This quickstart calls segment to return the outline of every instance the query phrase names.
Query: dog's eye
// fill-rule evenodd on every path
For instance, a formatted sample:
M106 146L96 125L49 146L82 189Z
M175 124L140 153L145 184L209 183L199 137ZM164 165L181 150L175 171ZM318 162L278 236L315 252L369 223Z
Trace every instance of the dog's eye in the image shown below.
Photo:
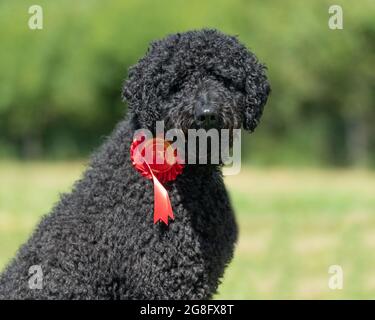
M240 85L232 79L219 74L215 74L215 78L220 82L227 88L234 91L242 91L242 89Z
M169 92L170 94L174 94L180 91L181 90L181 86L180 83L176 83L174 84L169 88Z

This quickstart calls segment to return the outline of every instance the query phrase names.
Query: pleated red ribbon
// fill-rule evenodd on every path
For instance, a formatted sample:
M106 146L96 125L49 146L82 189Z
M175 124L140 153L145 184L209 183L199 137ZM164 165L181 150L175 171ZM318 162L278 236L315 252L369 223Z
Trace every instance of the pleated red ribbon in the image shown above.
M154 189L154 223L161 221L168 225L168 218L174 220L174 216L169 196L167 191L163 185L166 182L175 180L178 175L182 173L184 166L178 158L176 150L174 150L169 142L161 138L156 138L145 141L145 136L134 138L130 148L130 154L132 163L136 170L140 172L145 177L153 181Z

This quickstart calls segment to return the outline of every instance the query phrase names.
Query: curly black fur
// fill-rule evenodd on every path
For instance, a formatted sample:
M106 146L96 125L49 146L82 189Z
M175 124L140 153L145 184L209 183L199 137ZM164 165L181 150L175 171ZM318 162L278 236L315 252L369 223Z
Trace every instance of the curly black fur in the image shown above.
M132 166L129 155L129 149L135 130L141 128L154 130L155 120L165 120L169 127L178 127L185 130L194 126L194 106L197 99L203 97L220 106L220 128L239 128L242 122L244 129L252 131L257 125L269 92L269 88L263 65L234 37L225 35L215 30L201 30L172 35L152 44L146 56L130 69L129 77L124 86L123 95L129 106L128 117L120 123L98 152L94 154L89 167L81 180L76 183L71 193L63 196L51 213L44 217L26 244L21 247L17 255L0 276L0 299L209 299L215 293L226 266L231 260L237 235L236 224L219 166L209 165L186 165L183 174L167 185L175 216L168 226L161 223L153 225L153 182L142 177ZM43 273L43 289L29 289L28 282L29 277L28 270L31 265L41 265Z

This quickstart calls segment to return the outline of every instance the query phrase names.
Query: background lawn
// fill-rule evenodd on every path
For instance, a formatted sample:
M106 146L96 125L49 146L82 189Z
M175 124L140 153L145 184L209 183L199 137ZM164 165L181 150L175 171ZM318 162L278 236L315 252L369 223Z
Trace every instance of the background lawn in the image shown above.
M234 259L227 270L217 296L218 299L311 298L335 299L340 298L375 298L375 173L367 171L259 168L246 168L238 175L225 178L235 207L240 228L240 236ZM74 180L80 176L84 166L83 162L53 163L18 163L2 162L0 166L0 266L1 270L16 251L19 245L25 241L41 216L49 211L51 207L58 199L59 193L69 191ZM341 265L344 270L344 289L333 291L328 288L328 267L335 264Z

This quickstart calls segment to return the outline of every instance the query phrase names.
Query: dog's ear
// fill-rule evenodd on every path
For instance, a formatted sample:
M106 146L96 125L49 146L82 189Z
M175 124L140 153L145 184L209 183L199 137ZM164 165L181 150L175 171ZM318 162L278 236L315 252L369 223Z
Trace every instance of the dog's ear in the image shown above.
M172 60L174 56L173 54L180 38L180 34L175 34L164 39L152 42L145 56L129 69L128 78L124 83L122 93L123 100L127 101L129 112L131 117L136 117L138 122L142 127L153 128L156 121L161 119L161 107L163 100L169 96L171 85L179 79L181 71L177 70L177 64Z
M144 75L145 73L144 61L142 59L141 61L129 69L128 75L128 79L124 82L122 90L122 99L127 102L129 118L135 123L141 127L151 129L154 121L158 119L158 111L157 106L158 98L156 89L152 85L152 78Z
M256 57L252 55L246 64L245 69L245 98L243 112L243 128L251 132L256 128L262 115L264 107L267 101L271 88L265 73L266 67L257 61Z
M139 102L140 98L139 93L141 92L140 87L141 82L136 69L138 66L136 65L134 66L129 68L128 74L128 78L124 81L122 91L122 97L123 101L126 101L130 110L134 108Z

